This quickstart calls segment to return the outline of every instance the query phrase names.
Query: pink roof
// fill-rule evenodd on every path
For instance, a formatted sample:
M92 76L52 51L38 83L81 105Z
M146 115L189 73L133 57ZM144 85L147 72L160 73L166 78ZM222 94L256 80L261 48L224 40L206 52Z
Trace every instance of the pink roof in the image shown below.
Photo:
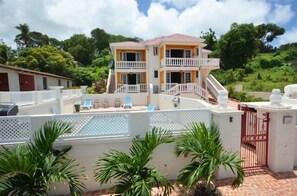
M187 35L177 33L175 34L170 34L172 35L157 37L146 41L143 43L152 43L159 42L166 39L173 39L186 40L190 40L197 39L195 40L199 41L197 40L202 41L201 38Z
M118 42L112 43L109 45L114 46L143 46L147 44L158 43L162 41L171 40L169 41L175 40L188 41L192 41L203 42L203 39L199 38L201 37L196 37L182 34L176 33L177 34L173 34L166 36L162 36L158 37L148 40L141 42L128 41L122 42Z

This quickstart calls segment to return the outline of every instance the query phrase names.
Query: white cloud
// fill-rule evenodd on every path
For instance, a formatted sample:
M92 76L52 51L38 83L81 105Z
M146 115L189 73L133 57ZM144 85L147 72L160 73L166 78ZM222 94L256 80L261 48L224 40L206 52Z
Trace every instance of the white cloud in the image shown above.
M272 12L268 17L269 22L273 23L282 24L289 22L292 19L294 15L294 13L289 4L285 5L275 4L274 8Z
M171 5L178 9L183 9L189 7L190 7L196 4L199 0L156 0L153 2L157 2L163 4Z
M297 27L295 27L290 30L286 32L285 33L285 34L280 37L279 40L280 44L284 44L288 43L297 42Z
M103 28L107 33L119 34L132 37L136 36L142 38L147 39L162 35L166 35L172 33L182 33L199 36L201 31L206 32L210 27L219 35L226 32L233 22L242 23L251 23L258 24L268 22L281 23L285 23L293 19L293 12L290 5L282 5L279 3L269 3L265 0L196 0L154 0L148 10L146 15L139 11L136 0L98 0L2 0L0 3L0 37L11 46L15 37L18 32L15 28L16 24L27 23L30 27L32 31L38 31L60 39L65 39L76 33L82 33L89 35L90 31L95 28ZM169 8L169 4L174 5Z

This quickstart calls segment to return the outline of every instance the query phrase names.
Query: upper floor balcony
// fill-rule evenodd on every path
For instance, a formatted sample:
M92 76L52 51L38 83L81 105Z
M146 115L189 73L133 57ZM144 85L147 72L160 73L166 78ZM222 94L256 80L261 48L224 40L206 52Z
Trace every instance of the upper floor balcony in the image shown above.
M115 68L118 69L146 69L146 62L144 61L116 61L115 64Z
M161 67L206 67L215 69L219 68L219 65L220 59L216 58L170 58L166 57L168 58L163 58L161 61Z

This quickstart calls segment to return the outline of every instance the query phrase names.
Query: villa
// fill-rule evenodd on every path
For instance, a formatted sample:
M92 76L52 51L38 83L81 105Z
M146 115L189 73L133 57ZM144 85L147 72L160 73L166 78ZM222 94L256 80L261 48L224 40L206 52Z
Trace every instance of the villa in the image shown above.
M209 73L213 70L219 69L219 59L213 58L208 58L208 55L211 51L204 49L205 45L203 39L196 37L180 34L171 34L173 35L164 36L141 42L125 42L111 43L110 46L114 59L114 72L109 78L110 80L108 88L108 93L135 93L148 92L149 84L152 85L153 94L163 93L173 95L179 95L182 93L195 93L205 100L208 100L208 89L211 89L212 96L217 97L218 93L212 90L217 88L214 85L220 86Z
M57 142L56 146L63 146L70 143L73 147L69 155L86 168L86 174L88 178L85 182L88 191L112 187L112 181L100 187L93 177L93 169L97 157L113 149L127 152L131 143L131 139L136 136L143 136L154 127L170 130L176 136L191 122L204 122L208 127L213 123L217 124L224 147L228 151L238 152L240 157L243 161L242 166L246 169L252 168L267 167L274 172L292 171L293 167L297 165L297 134L296 130L297 118L297 102L292 95L297 93L297 87L292 85L285 88L285 94L282 98L279 90L273 90L269 102L240 103L238 109L228 105L228 94L225 88L210 74L212 70L219 69L219 59L208 58L209 50L204 49L205 45L202 38L179 34L174 34L140 42L127 42L111 43L110 47L114 58L114 70L110 70L107 82L107 92L102 94L86 94L86 85L78 89L66 90L56 84L46 90L19 92L0 92L0 103L11 102L18 105L19 111L16 116L0 116L0 144L7 146L14 146L29 140L33 132L41 127L45 122L56 119L72 124L74 132L60 138ZM173 151L173 144L167 144L154 151L154 159L149 162L155 166L170 179L176 179L178 171L189 162L191 157L176 157ZM86 100L92 100L93 104L82 112L74 112L74 104L81 104ZM234 176L230 170L219 168L216 172L216 178L220 179ZM68 191L66 186L58 183L52 190L51 194L62 194ZM154 103L156 110L150 111L133 111L133 107L145 107ZM126 96L129 96L132 110L123 107ZM104 108L115 108L111 111Z

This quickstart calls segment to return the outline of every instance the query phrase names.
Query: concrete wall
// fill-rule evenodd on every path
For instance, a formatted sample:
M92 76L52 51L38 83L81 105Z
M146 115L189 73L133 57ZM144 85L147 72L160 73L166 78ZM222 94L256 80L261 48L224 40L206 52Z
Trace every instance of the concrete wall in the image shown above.
M160 88L159 82L160 74L159 70L160 66L160 61L159 57L160 51L158 47L158 55L154 56L153 53L153 47L155 46L149 46L148 50L147 51L147 66L148 80L148 84L153 84L154 86L158 86ZM158 71L158 78L154 78L154 71ZM160 89L159 90L160 92Z
M68 144L72 145L72 149L69 154L70 157L75 158L77 163L78 163L86 169L85 173L88 179L83 182L88 186L86 190L91 191L108 188L112 187L112 183L108 183L101 186L95 181L94 176L94 169L97 158L103 156L103 153L107 153L113 149L129 153L129 148L131 145L131 138L127 137L125 138L117 138L95 139L69 141L57 144L57 146L62 146ZM176 179L178 173L180 169L190 162L190 157L186 158L182 156L178 158L175 156L174 151L175 144L163 144L153 151L153 159L149 163L149 165L156 167L159 171L169 179ZM52 190L51 194L62 194L69 193L67 186L60 184L55 185L56 190Z
M238 152L238 158L240 158L241 138L241 117L242 113L241 111L220 109L215 109L211 112L213 112L213 122L218 125L218 127L220 131L220 137L222 141L225 150L231 152ZM219 179L224 178L233 177L234 175L230 169L225 170L225 168L224 167L220 167L216 172L215 176Z
M121 102L122 105L123 103L124 97L128 95L129 96L131 97L133 106L143 106L148 105L147 100L147 93L131 93L127 94L117 93L115 94L83 94L81 101L82 104L83 102L83 100L87 98L93 99L99 99L100 105L100 107L104 107L103 106L104 99L108 99L108 100L109 107L113 107L116 105L114 104L115 98L120 98Z
M296 158L295 148L296 142L295 137L296 139L296 111L291 109L279 109L263 108L259 108L257 112L269 112L270 121L269 122L269 128L268 151L268 167L274 172L283 172L292 171L294 165L294 161Z
M264 100L269 100L270 98L271 92L246 92L246 95L251 96L253 96L257 98L262 98Z
M294 153L294 166L297 166L297 142L295 142ZM295 137L294 141L297 141L297 126L295 129Z
M172 96L163 94L159 94L159 108L160 110L177 109L185 109L204 108L208 108L212 107L212 105L202 100L187 98L183 97L179 97L180 101L180 102L176 108L174 106L172 101L175 97L176 96ZM176 98L177 100L177 97Z

